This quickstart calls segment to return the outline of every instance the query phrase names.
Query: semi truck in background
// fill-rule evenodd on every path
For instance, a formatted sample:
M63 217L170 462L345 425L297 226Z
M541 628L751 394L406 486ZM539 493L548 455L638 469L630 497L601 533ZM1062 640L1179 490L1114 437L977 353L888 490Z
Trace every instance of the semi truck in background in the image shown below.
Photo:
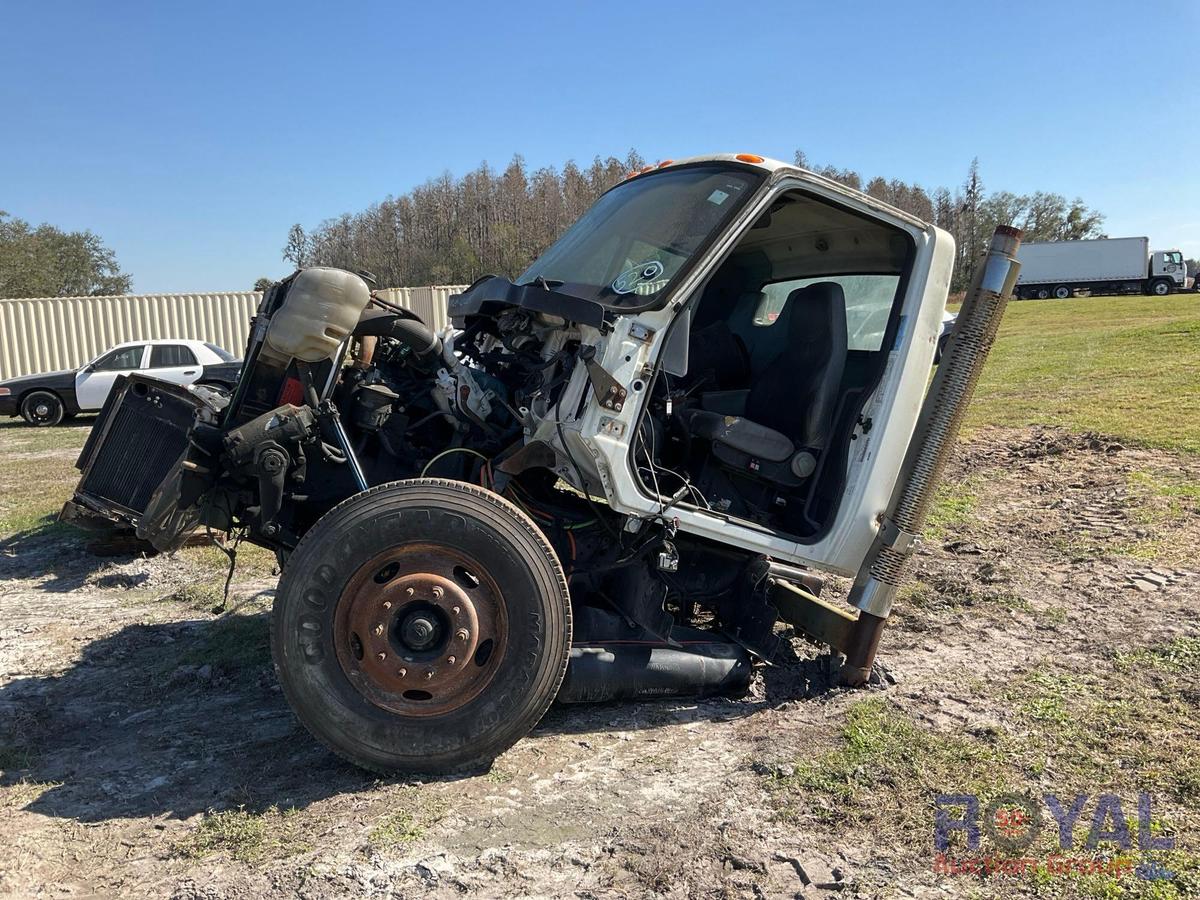
M1078 290L1086 290L1095 295L1140 293L1164 296L1174 291L1185 290L1186 268L1180 250L1150 251L1148 237L1129 237L1023 243L1018 254L1022 266L1015 293L1022 299L1069 298Z

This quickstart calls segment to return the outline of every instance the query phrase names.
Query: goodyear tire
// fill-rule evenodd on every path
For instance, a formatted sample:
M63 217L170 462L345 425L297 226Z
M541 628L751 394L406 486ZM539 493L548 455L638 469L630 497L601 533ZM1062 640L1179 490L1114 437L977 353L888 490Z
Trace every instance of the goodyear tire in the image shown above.
M33 391L22 400L20 408L21 414L27 423L36 427L44 427L57 425L63 420L65 410L61 398L51 391Z
M419 479L378 486L349 498L320 519L291 554L275 599L271 632L273 660L285 694L298 718L318 740L347 760L378 773L442 773L481 769L532 729L552 702L565 672L571 641L571 615L566 579L553 549L530 519L500 496L469 484L438 479Z

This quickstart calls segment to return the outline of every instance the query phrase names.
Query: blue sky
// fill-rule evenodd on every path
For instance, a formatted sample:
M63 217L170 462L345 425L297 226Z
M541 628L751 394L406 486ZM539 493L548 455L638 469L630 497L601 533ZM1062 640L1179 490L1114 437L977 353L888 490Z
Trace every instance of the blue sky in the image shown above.
M975 3L578 3L236 3L0 2L0 208L30 221L96 230L113 249L139 292L249 289L256 277L286 274L279 250L293 221L308 225L398 193L444 171L460 174L485 160L499 166L520 152L532 167L637 150L651 160L710 152L753 152L788 159L801 147L812 160L927 184L956 184L977 155L987 188L1076 194L1106 213L1111 236L1148 234L1156 247L1177 246L1200 257L1200 109L1196 105L1200 51L1200 5L1197 0Z

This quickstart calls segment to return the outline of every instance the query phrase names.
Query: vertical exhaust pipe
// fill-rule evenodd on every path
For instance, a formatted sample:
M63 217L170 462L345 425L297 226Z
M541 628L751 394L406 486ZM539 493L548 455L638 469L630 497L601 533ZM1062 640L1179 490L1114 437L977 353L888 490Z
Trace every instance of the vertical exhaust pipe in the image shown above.
M861 611L851 631L841 680L859 686L868 679L883 628L924 524L929 504L955 440L1021 268L1015 258L1023 233L1014 227L998 226L992 236L986 255L976 272L961 309L954 330L925 399L890 502L879 531L858 572L848 600Z

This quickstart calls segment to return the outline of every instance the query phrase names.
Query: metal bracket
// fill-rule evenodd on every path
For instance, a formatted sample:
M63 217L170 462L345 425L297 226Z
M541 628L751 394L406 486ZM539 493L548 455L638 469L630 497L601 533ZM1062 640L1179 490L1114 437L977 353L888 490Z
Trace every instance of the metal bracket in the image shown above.
M584 362L590 383L602 408L615 412L621 412L627 393L625 388L595 360L596 350L593 346L583 346L579 352L579 358Z
M845 652L851 644L851 637L858 617L784 580L772 578L768 590L768 598L779 612L780 617L817 642L826 644L840 652Z
M604 434L619 437L623 435L625 428L624 423L612 418L602 416L600 419L600 432Z
M630 338L645 343L649 343L655 334L654 330L649 328L642 323L634 322L629 326L628 333Z
M885 517L882 522L877 541L883 546L888 547L898 553L906 554L919 542L919 535L903 530L890 519Z

